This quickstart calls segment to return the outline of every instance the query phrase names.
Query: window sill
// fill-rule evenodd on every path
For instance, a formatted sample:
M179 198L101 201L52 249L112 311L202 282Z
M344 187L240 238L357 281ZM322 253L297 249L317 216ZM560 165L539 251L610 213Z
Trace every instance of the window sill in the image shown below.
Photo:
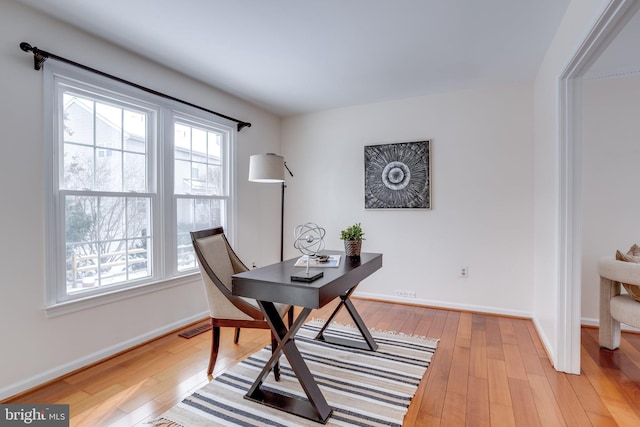
M201 280L200 272L194 272L194 273L160 282L150 283L130 288L118 290L111 292L93 296L45 306L44 309L48 318L53 318L115 302L155 292L173 287L197 282Z

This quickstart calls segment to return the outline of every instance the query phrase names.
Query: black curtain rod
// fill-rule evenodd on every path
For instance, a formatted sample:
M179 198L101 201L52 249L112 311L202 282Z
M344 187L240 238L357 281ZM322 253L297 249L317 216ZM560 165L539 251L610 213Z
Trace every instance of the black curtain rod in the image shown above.
M152 94L184 104L215 115L237 123L237 132L241 131L245 127L251 127L251 123L242 121L211 110L174 97L123 79L78 63L32 46L29 43L23 42L18 46L25 52L33 51L34 59L34 70L40 70L47 59L51 58L100 75L128 85Z

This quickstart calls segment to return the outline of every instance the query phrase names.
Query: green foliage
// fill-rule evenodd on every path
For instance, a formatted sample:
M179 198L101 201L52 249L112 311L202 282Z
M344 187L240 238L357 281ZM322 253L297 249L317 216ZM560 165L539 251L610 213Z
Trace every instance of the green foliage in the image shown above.
M95 219L82 203L82 198L79 198L75 201L66 200L66 243L75 243L84 242L91 239L91 231L95 224Z
M363 231L360 223L357 223L351 226L350 226L343 230L341 230L341 234L340 239L343 240L365 240Z

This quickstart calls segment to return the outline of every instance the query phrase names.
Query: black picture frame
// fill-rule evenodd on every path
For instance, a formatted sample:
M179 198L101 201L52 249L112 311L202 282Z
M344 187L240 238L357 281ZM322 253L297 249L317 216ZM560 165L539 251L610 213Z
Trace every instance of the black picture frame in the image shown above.
M370 145L364 147L365 190L365 209L431 209L431 140L423 141Z

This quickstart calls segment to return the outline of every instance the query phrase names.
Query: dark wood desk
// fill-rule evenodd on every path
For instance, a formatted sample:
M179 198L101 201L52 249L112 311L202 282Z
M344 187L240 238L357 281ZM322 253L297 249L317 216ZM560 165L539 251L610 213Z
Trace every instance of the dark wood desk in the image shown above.
M316 339L343 345L376 351L377 345L350 299L360 281L382 267L382 254L372 253L362 253L360 259L355 261L345 256L344 252L330 251L322 251L327 254L342 254L340 266L321 268L325 276L310 283L291 281L290 277L301 272L302 268L294 267L296 258L242 273L233 275L232 288L233 295L256 298L279 345L245 396L245 398L301 416L325 424L332 412L295 344L295 335L313 309L319 308L339 297L341 301L316 337ZM298 399L261 389L262 384L282 353L286 356L308 399ZM356 341L325 337L324 332L339 310L343 307L347 309L365 341ZM288 330L273 303L282 303L302 307L302 310Z

